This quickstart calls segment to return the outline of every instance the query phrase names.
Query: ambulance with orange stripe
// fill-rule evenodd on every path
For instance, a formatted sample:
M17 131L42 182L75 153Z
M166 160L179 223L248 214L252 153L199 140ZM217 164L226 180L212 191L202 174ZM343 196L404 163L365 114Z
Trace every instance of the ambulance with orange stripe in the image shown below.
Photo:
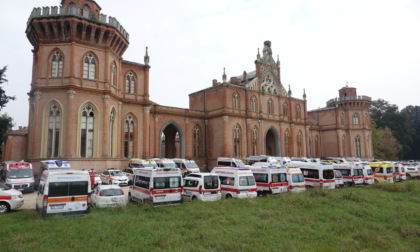
M288 189L288 191L293 192L301 192L306 190L306 186L302 171L301 170L299 167L295 166L285 166L285 168L287 171Z
M41 177L39 188L36 200L36 210L43 216L55 214L84 214L89 212L88 199L91 193L90 175L89 175L88 171L73 170L69 169L70 170L48 170L44 171Z
M335 177L333 167L331 164L322 163L313 163L298 161L291 161L286 165L298 166L301 170L305 179L305 183L307 187L320 187L324 189L335 189Z
M253 198L257 197L257 187L254 176L251 170L247 168L220 167L219 167L216 167L210 172L219 175L221 186L222 197L229 198Z
M150 201L153 205L174 204L178 204L182 203L182 194L183 190L182 183L182 173L180 169L176 168L133 168L134 178L134 183L130 186L128 196L130 202L141 202Z
M260 195L272 194L283 193L288 191L287 170L283 168L278 167L266 162L257 162L252 165L251 170L254 176L256 182L257 188L257 194Z
M389 162L371 162L370 165L374 172L374 175L375 183L379 182L380 183L384 182L387 183L392 183L394 182L393 177L393 165Z
M400 162L393 162L394 172L393 174L394 176L395 181L403 181L407 180L406 170L402 163Z

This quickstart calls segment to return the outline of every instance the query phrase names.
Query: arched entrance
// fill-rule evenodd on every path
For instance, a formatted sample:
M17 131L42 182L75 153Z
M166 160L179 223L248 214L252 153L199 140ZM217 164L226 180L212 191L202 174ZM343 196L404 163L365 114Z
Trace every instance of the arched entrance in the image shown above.
M174 122L168 122L162 129L160 134L159 145L159 158L184 158L185 154L184 153L185 148L184 141L184 136L182 131L178 124Z
M277 132L274 128L270 128L267 132L265 138L265 154L271 156L279 156L281 155L280 152L279 137Z

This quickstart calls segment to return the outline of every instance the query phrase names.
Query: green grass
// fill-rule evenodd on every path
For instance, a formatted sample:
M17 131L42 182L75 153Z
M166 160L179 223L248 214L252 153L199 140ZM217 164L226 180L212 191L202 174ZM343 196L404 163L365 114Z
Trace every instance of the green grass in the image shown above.
M187 202L179 206L153 207L149 205L130 205L124 208L93 209L89 215L68 217L56 216L43 219L35 211L21 210L0 216L0 251L232 251L420 251L420 181L408 181L403 183L389 184L332 190L311 189L303 193L290 193L244 200L223 200L216 202Z

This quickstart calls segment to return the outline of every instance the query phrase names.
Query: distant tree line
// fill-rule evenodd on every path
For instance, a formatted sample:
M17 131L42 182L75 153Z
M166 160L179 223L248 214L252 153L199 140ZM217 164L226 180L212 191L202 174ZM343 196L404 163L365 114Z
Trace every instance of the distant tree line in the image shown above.
M379 99L372 102L372 105L370 109L372 132L374 154L376 159L389 160L409 160L411 159L420 160L420 106L408 106L400 111L397 106L382 99Z
M0 156L1 160L3 160L2 156L3 154L3 145L6 141L7 137L7 131L12 129L14 125L13 122L13 118L8 115L7 113L2 113L4 114L0 114ZM5 73L7 69L7 66L4 66L4 67L0 69L0 111L3 109L10 100L14 100L15 98L14 96L10 96L6 95L5 91L2 86L2 84L9 81L7 81Z

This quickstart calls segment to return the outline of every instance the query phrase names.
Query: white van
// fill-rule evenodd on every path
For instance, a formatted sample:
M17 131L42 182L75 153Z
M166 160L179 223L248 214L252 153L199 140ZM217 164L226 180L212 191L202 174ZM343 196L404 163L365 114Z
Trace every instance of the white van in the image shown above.
M242 160L234 158L224 157L218 157L217 160L217 166L222 167L228 167L243 168L247 168L251 167L249 165L245 165L242 161Z
M394 179L397 181L405 181L407 178L406 174L406 170L402 163L398 162L394 162L393 164L394 168Z
M364 184L374 184L374 174L372 169L369 164L365 163L360 163L360 164L362 167L363 174Z
M130 160L128 166L131 168L154 168L158 167L155 161L151 159L142 159L134 158Z
M257 186L257 191L258 195L274 194L288 192L287 170L284 168L280 168L276 166L272 166L268 163L261 162L257 162L250 168L254 176Z
M220 181L218 175L210 173L190 173L184 178L183 193L183 197L192 201L196 200L207 201L216 201L221 199L221 194Z
M165 158L160 159L158 158L154 158L152 159L157 165L157 167L164 168L177 168L177 166L175 162L173 160Z
M246 158L245 159L249 165L253 165L254 163L261 162L266 162L271 164L272 165L281 166L280 162L274 157L265 155L260 155L258 156L250 156Z
M130 186L128 195L129 201L134 202L132 201L138 202L151 201L152 205L173 204L178 204L182 203L182 172L178 169L149 168L133 168L134 176L134 184Z
M406 168L406 172L407 178L413 179L414 178L420 178L420 166L417 162L411 161L407 161L409 162L404 162L404 167Z
M15 189L24 192L33 192L35 184L32 166L31 163L26 162L22 161L18 162L14 161L6 161L2 163L2 167L0 173L1 177L1 181L4 181L6 185L13 189Z
M287 171L288 189L288 191L295 192L301 192L306 190L306 186L302 171L301 170L299 167L290 166L286 166L285 168Z
M342 163L338 164L332 164L334 170L338 170L341 172L343 179L344 183L348 186L358 185L362 185L364 181L363 177L363 173L362 166L353 164L354 163Z
M181 169L183 177L190 173L196 173L200 172L200 170L194 160L188 159L176 159L178 158L174 159L173 160L177 166L177 168Z
M40 168L38 174L35 174L35 190L37 190L39 186L41 177L44 171L47 170L67 170L71 169L70 163L68 161L56 160L42 160L44 161L40 161Z
M297 161L292 161L287 164L293 166L298 166L301 170L305 179L306 186L315 187L320 187L324 189L335 189L335 183L334 170L332 164L316 163L305 162Z
M382 183L382 182L389 183L394 183L394 181L393 177L394 177L393 173L394 173L393 169L393 165L389 162L372 162L371 161L370 166L373 170L374 175L375 183L377 182Z
M36 200L36 210L43 216L54 214L84 214L89 212L88 199L91 193L90 175L89 175L88 171L72 170L47 170L43 172L40 183L39 189Z
M221 167L216 167L210 172L219 175L221 185L221 189L222 197L229 198L253 198L257 197L257 188L253 174L251 170L246 168Z
M336 187L337 188L342 188L344 187L344 183L343 176L340 170L334 170L335 181Z

